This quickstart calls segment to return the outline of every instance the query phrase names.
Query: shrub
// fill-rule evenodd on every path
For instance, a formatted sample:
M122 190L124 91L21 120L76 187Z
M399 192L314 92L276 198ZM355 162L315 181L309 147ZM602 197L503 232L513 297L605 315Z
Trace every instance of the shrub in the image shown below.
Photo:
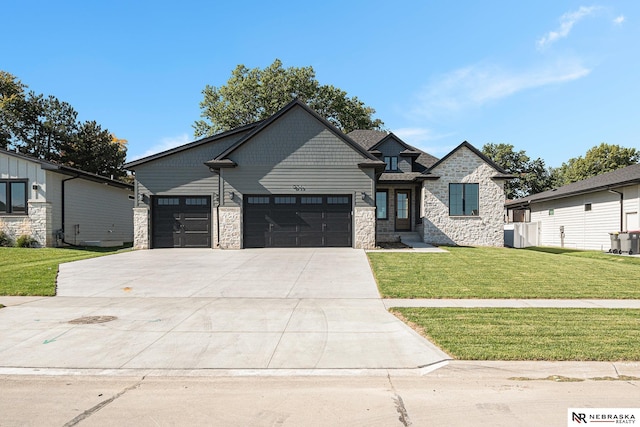
M14 245L12 244L14 244L12 240L4 231L0 231L0 247L9 247Z
M27 248L35 248L39 246L39 242L34 238L32 236L26 235L22 235L17 238L16 242L16 246L18 247Z

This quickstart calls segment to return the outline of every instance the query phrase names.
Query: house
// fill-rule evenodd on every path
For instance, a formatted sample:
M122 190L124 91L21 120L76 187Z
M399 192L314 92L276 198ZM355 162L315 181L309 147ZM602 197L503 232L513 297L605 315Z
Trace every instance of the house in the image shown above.
M610 232L640 230L640 163L547 191L505 203L509 217L513 219L512 212L525 210L522 220L537 225L537 244L543 246L556 246L580 249L607 250L610 246Z
M414 232L429 243L442 244L502 246L504 194L502 185L509 176L466 141L440 160L406 144L395 135L377 131L354 131L347 136L299 100L294 100L270 118L128 163L125 167L135 172L136 206L134 210L134 247L141 248L183 247L208 247L230 249L261 247L309 247L332 246L362 248L374 248L377 240L391 239L403 232Z
M133 185L100 176L69 167L0 148L0 231L5 233L14 240L21 235L27 235L36 239L41 246L84 245L114 246L133 241L133 220L131 210L134 204L133 195Z

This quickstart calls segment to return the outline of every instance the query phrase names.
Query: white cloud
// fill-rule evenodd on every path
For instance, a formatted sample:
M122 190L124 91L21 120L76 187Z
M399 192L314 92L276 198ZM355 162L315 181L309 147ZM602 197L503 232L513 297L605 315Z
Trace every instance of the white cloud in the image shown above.
M617 25L621 25L625 20L625 19L624 15L621 15L617 17L613 20L613 23Z
M576 11L565 13L560 19L560 26L555 30L550 31L537 41L537 47L541 49L549 45L562 38L567 37L576 23L585 17L593 14L600 7L594 6L587 7L582 6Z
M416 115L423 118L431 118L440 113L454 112L469 108L477 107L496 100L507 97L525 90L555 84L564 83L584 77L590 73L590 69L586 68L578 60L566 60L556 63L527 70L516 71L506 70L498 66L479 64L452 71L429 84L419 96L419 105L412 111Z
M161 139L160 142L147 149L143 154L137 155L127 161L133 161L142 158L165 151L183 145L192 141L192 140L187 133L185 133L180 135L171 137L166 137Z

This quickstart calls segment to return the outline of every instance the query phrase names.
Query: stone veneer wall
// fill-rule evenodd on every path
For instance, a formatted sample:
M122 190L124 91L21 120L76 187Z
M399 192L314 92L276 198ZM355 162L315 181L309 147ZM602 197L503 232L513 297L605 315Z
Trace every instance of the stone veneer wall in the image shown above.
M241 207L219 207L219 219L220 239L219 244L221 249L242 249L242 232Z
M466 147L462 147L447 159L432 172L441 177L437 180L428 180L423 182L424 194L424 202L423 237L425 242L435 244L504 247L503 227L504 223L504 181L491 179L498 172ZM479 183L479 216L449 216L449 183Z
M150 245L149 236L149 224L150 220L149 215L150 212L148 207L143 207L139 208L133 208L134 232L134 249L149 249Z
M357 249L374 249L376 242L376 207L355 207L354 210L355 236L354 235L355 242L354 247Z
M11 239L15 240L22 235L30 236L37 240L40 246L52 247L55 240L52 228L52 208L50 203L44 202L28 202L28 215L8 215L0 217L0 231L4 231ZM47 230L51 231L49 234Z

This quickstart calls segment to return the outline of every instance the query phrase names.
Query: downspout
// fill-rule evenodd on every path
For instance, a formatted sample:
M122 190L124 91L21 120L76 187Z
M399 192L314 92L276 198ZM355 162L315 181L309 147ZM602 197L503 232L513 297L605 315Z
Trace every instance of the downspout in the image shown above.
M607 191L611 193L618 194L620 197L620 224L619 231L621 232L623 231L624 219L624 205L623 207L624 201L624 194L621 192L616 191L611 189L607 189Z
M66 236L65 232L66 228L65 219L65 182L79 178L79 174L75 176L61 181L61 208L62 230L62 243L72 246L78 246L75 244L73 244L66 241Z

